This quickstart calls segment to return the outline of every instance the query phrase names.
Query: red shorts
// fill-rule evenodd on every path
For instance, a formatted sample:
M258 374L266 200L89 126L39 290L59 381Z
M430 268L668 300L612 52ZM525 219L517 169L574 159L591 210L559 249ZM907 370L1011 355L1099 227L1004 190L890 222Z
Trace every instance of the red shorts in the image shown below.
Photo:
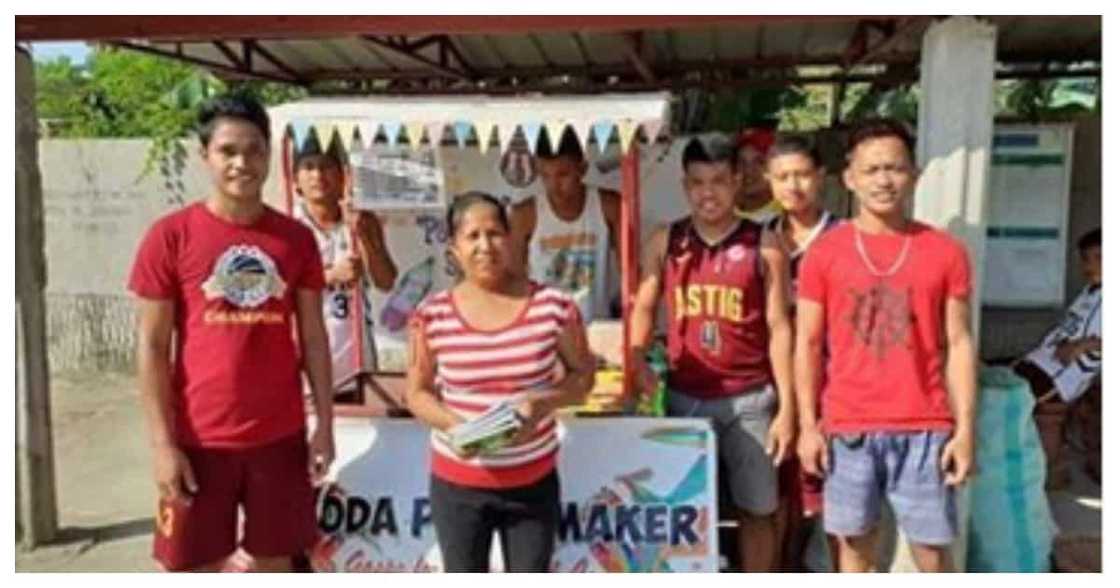
M779 468L779 495L789 502L792 510L791 516L802 517L812 517L820 514L823 509L823 478L816 477L809 474L802 469L798 458L791 458L782 463Z
M184 448L198 483L198 491L189 504L159 500L152 556L169 571L189 570L217 561L232 554L238 546L238 506L243 510L242 546L250 555L258 557L275 557L299 554L312 546L318 535L313 491L308 470L308 448L304 432L260 447L242 449Z

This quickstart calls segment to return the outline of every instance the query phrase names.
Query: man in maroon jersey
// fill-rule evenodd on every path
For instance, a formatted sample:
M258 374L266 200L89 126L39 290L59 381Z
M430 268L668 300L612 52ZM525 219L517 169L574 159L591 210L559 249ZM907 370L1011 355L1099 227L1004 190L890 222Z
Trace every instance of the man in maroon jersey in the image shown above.
M653 376L645 362L645 353L651 343L659 305L663 301L667 313L669 362L667 412L671 416L705 417L713 421L732 501L738 511L740 561L744 571L769 571L775 558L776 532L773 515L777 507L777 465L791 449L795 427L794 399L792 384L792 334L788 314L788 270L786 256L768 232L765 236L759 225L735 216L735 194L740 182L734 145L724 136L715 134L694 138L683 151L684 189L692 214L654 232L643 250L642 275L631 320L631 365L639 366L639 387L644 395L653 387Z

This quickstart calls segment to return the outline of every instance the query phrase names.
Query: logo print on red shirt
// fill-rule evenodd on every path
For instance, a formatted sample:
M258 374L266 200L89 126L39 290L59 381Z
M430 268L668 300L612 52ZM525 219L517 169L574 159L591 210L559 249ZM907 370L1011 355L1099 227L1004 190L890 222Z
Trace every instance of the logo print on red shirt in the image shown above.
M865 291L851 290L853 308L848 318L856 338L872 350L881 362L891 349L898 346L908 347L907 338L913 318L911 311L909 290L894 290L881 281Z
M286 291L286 284L279 274L274 261L259 247L251 245L235 245L226 250L218 259L211 276L201 285L207 300L224 299L231 304L240 308L253 308L261 305L271 297L281 299Z

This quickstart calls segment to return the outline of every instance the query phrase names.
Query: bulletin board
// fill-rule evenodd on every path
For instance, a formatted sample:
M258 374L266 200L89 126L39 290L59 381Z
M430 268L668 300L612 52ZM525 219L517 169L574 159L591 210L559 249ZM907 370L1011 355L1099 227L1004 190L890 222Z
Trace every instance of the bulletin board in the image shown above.
M1044 308L1059 307L1064 303L1073 143L1073 126L1065 124L1042 125L997 125L994 131L991 165L986 255L982 301L985 306L1015 308Z

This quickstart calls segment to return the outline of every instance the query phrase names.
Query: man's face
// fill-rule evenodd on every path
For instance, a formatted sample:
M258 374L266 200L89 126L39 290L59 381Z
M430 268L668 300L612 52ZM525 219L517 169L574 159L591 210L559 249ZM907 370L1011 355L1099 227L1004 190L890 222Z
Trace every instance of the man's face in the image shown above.
M234 199L259 199L261 195L261 188L267 177L269 166L269 144L263 133L253 124L237 118L219 118L216 123L208 145L200 149L201 156L208 169L213 184L221 194Z
M713 163L695 162L687 164L683 180L683 186L692 214L698 219L710 224L718 224L734 216L735 196L741 182L740 175L734 170L728 161Z
M740 190L745 194L751 194L764 190L767 186L764 174L764 155L750 145L746 145L738 149L738 168L741 177Z
M1089 284L1097 286L1102 284L1102 248L1098 246L1094 246L1082 251L1080 255L1082 273Z
M905 144L897 137L880 137L864 141L855 148L843 177L846 186L855 196L862 207L879 216L889 216L903 213L906 200L913 192L917 175Z
M562 156L553 158L538 158L536 162L538 173L547 195L552 199L562 202L570 201L580 197L583 189L583 179L587 165L585 161L579 161L569 157Z
M824 180L824 169L816 166L812 158L802 153L789 153L784 155L772 156L767 165L767 178L773 195L786 211L795 213L818 208L819 195L822 189Z
M342 171L336 159L327 155L320 154L304 156L300 159L295 173L296 185L301 195L309 201L316 202L338 201L342 194Z

